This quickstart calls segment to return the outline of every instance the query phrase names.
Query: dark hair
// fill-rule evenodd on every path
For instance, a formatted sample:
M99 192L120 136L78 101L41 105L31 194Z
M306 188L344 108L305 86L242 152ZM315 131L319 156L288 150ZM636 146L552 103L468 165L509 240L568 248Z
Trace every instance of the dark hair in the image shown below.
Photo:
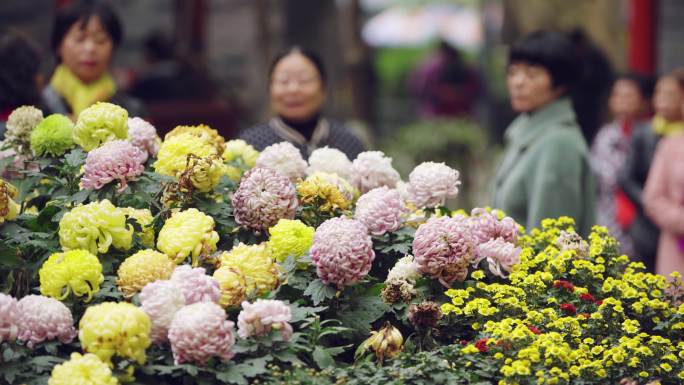
M300 54L308 59L316 68L319 75L322 86L325 87L326 85L326 72L325 67L322 60L318 54L311 50L295 46L288 49L277 54L272 61L269 70L268 74L270 83L275 68L280 61L287 56L291 54Z
M648 100L652 98L654 92L655 84L655 78L652 76L640 73L634 72L628 72L618 76L616 79L616 82L620 80L625 80L633 82L636 86L643 99Z
M14 31L0 31L0 109L14 108L24 105L36 105L40 103L40 96L35 77L39 74L40 60L39 53L31 41L27 38Z
M97 16L111 39L115 48L120 44L123 35L122 26L119 18L115 11L109 2L105 0L77 0L72 3L60 9L57 13L51 37L51 48L60 62L58 51L65 36L74 24L79 23L79 28L84 28L92 17Z
M571 41L562 33L549 31L537 31L528 35L515 43L511 49L508 60L509 65L515 62L523 62L544 67L550 73L553 87L565 87L566 91L572 88L579 79L581 73L580 62Z

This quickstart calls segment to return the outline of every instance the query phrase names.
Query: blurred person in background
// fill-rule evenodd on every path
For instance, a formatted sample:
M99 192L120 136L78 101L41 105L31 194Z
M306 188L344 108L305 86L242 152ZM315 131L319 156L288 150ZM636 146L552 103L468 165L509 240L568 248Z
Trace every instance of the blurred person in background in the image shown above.
M48 84L43 91L43 98L49 113L62 113L77 117L82 110L99 101L106 101L119 105L128 110L130 116L140 116L143 112L141 102L119 91L109 70L115 49L122 41L122 26L119 18L110 4L102 0L77 0L58 10L51 38L51 47L56 58L57 66Z
M579 63L571 44L565 35L555 32L537 31L515 43L508 54L507 83L513 110L520 114L505 131L506 149L494 181L493 206L502 210L528 229L539 226L542 219L568 216L575 219L577 232L586 237L595 221L595 182L591 171L588 148L579 126L568 93L579 77Z
M680 84L684 79L684 70L678 70L658 78L653 98L654 116L649 125L641 127L634 127L627 158L619 176L619 183L625 193L636 206L636 214L629 228L629 235L633 241L636 255L646 266L649 271L654 271L659 237L659 229L646 214L643 199L643 192L657 145L661 138L684 130L681 107L684 96Z
M622 190L618 184L617 177L625 161L629 150L632 131L648 129L652 113L651 102L654 86L654 80L649 76L633 73L628 73L618 77L613 86L608 104L614 121L603 126L599 131L591 147L591 157L592 167L597 178L598 189L597 206L597 223L607 227L612 235L620 242L621 252L630 256L635 255L632 240L626 232L634 219L636 208L634 204Z
M409 86L418 99L418 113L421 118L464 117L472 117L475 113L476 104L482 92L482 84L478 73L467 65L459 51L442 40L436 52L425 59L411 77Z
M42 86L42 77L40 73L40 56L33 43L19 33L11 31L0 31L0 141L4 139L5 124L10 114L14 109L23 105L33 105L41 109L40 90Z
M294 47L276 56L269 69L269 86L271 107L275 115L269 122L257 125L242 132L239 136L260 151L270 145L284 141L291 142L307 158L314 149L326 146L338 149L343 152L352 160L365 149L364 143L348 128L338 122L326 119L323 115L323 108L326 97L325 69L321 60L315 53L300 48Z
M655 273L666 276L675 271L684 273L684 123L677 126L673 126L662 134L655 151L643 194L643 202L645 213L656 225L660 230L655 263ZM675 72L680 92L684 92L684 77L679 77L684 73L681 69ZM684 108L684 98L679 97L680 108ZM668 107L672 99L677 99L673 98L667 101ZM683 110L680 115L684 116Z
M130 94L148 103L172 100L208 100L215 96L215 86L207 74L189 60L176 54L176 49L173 39L162 31L154 31L144 39L144 66L130 90Z

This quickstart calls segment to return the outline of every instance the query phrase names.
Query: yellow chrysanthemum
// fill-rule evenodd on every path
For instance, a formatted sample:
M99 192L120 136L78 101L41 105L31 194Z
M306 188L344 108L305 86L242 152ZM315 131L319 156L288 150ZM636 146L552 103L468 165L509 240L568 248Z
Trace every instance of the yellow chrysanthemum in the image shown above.
M218 131L204 124L194 126L186 125L181 125L176 127L165 135L165 141L172 137L184 134L188 134L193 136L195 140L200 140L213 145L219 154L223 153L225 146L225 140L218 132Z
M59 223L59 237L62 248L66 250L77 249L85 249L94 254L107 252L110 246L124 250L130 249L132 243L133 227L126 224L126 218L124 213L121 209L116 207L108 200L103 200L74 208L63 216Z
M18 213L20 208L18 204L13 200L18 195L17 189L13 185L6 181L0 178L0 226L7 220L11 220L15 219Z
M350 208L354 195L354 191L350 184L343 179L333 174L327 174L318 172L308 177L303 181L297 184L297 189L300 199L301 205L316 205L320 211L324 212L331 213L339 209L346 210Z
M72 292L79 297L87 295L86 302L91 300L94 293L97 293L100 289L100 285L104 279L102 272L102 266L97 257L86 250L77 249L61 253L54 253L43 264L39 272L41 294L55 298L59 300L64 300Z
M241 158L243 163L250 168L254 167L259 154L260 153L245 141L240 139L227 141L222 157L227 163L236 160L237 158Z
M79 339L84 350L97 356L105 363L112 365L111 358L116 355L133 360L142 365L147 360L145 351L150 344L150 334L151 322L149 316L143 311L131 303L122 303L106 302L87 308L79 324Z
M194 208L186 210L174 213L164 224L158 235L157 248L173 259L177 263L181 263L188 255L192 255L192 266L198 266L200 257L206 257L216 250L216 245L220 238L214 229L214 219Z
M157 155L157 159L153 165L156 172L165 175L177 177L186 169L188 155L192 154L200 158L218 154L216 147L209 142L199 139L191 133L181 133L167 138L162 144Z
M171 277L176 264L165 254L150 249L139 251L126 259L119 267L117 274L117 284L121 292L123 292L125 297L130 298L142 289L146 285L157 280L165 280Z
M188 160L187 169L183 175L188 175L189 182L191 183L194 188L201 192L211 192L218 184L222 176L228 174L228 166L226 166L218 155L200 158L194 157Z
M259 296L268 292L274 289L278 286L279 282L280 269L269 252L266 243L255 245L246 245L241 243L228 252L223 252L220 256L220 267L229 267L237 269L244 275L246 283L247 293L248 297L254 295Z
M70 360L55 366L52 371L50 379L48 381L48 385L71 385L75 384L88 385L119 385L118 381L107 364L103 362L95 354L81 354L74 352L71 356Z
M213 277L220 285L221 294L220 303L223 307L236 306L242 303L246 298L246 293L247 285L245 277L241 270L237 268L229 266L222 266L214 272Z
M278 262L282 262L289 256L293 256L297 258L303 255L308 251L312 244L315 228L308 226L299 220L280 219L278 223L269 229L270 238L268 244L273 256Z
M121 208L121 209L127 217L135 219L137 223L141 226L142 232L138 233L141 239L144 246L150 248L154 247L154 242L155 238L154 229L152 225L153 217L149 209L137 209L128 207L126 208Z

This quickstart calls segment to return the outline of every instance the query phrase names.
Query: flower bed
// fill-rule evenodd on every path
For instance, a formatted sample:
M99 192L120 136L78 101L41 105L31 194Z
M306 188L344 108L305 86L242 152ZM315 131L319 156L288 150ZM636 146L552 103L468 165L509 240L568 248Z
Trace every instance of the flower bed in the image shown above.
M459 173L444 164L426 162L416 167L405 183L382 152L365 152L352 161L335 149L317 149L307 161L288 143L274 145L259 153L240 140L226 141L208 126L178 126L161 141L148 123L111 104L99 103L83 112L75 124L59 114L43 118L40 111L26 106L11 114L0 167L6 179L0 181L0 273L3 277L0 300L0 382L14 384L120 383L159 384L272 383L333 384L613 384L621 381L679 383L684 379L684 311L682 282L678 274L668 278L643 272L643 266L618 253L618 246L604 228L596 227L586 241L575 234L571 218L549 219L528 232L498 210L449 211L442 205L459 192Z

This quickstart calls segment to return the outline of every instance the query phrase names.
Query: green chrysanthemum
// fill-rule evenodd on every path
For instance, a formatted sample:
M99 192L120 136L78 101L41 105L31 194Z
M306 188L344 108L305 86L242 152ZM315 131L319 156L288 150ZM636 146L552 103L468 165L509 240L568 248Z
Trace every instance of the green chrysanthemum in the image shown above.
M31 143L31 149L35 156L41 156L46 155L55 156L60 156L75 145L72 136L74 127L73 122L66 116L59 114L52 114L41 121L32 132L30 137Z
M105 142L117 139L126 139L128 135L128 112L123 108L114 104L103 102L99 102L80 112L73 134L73 140L85 150L89 151L98 147Z

